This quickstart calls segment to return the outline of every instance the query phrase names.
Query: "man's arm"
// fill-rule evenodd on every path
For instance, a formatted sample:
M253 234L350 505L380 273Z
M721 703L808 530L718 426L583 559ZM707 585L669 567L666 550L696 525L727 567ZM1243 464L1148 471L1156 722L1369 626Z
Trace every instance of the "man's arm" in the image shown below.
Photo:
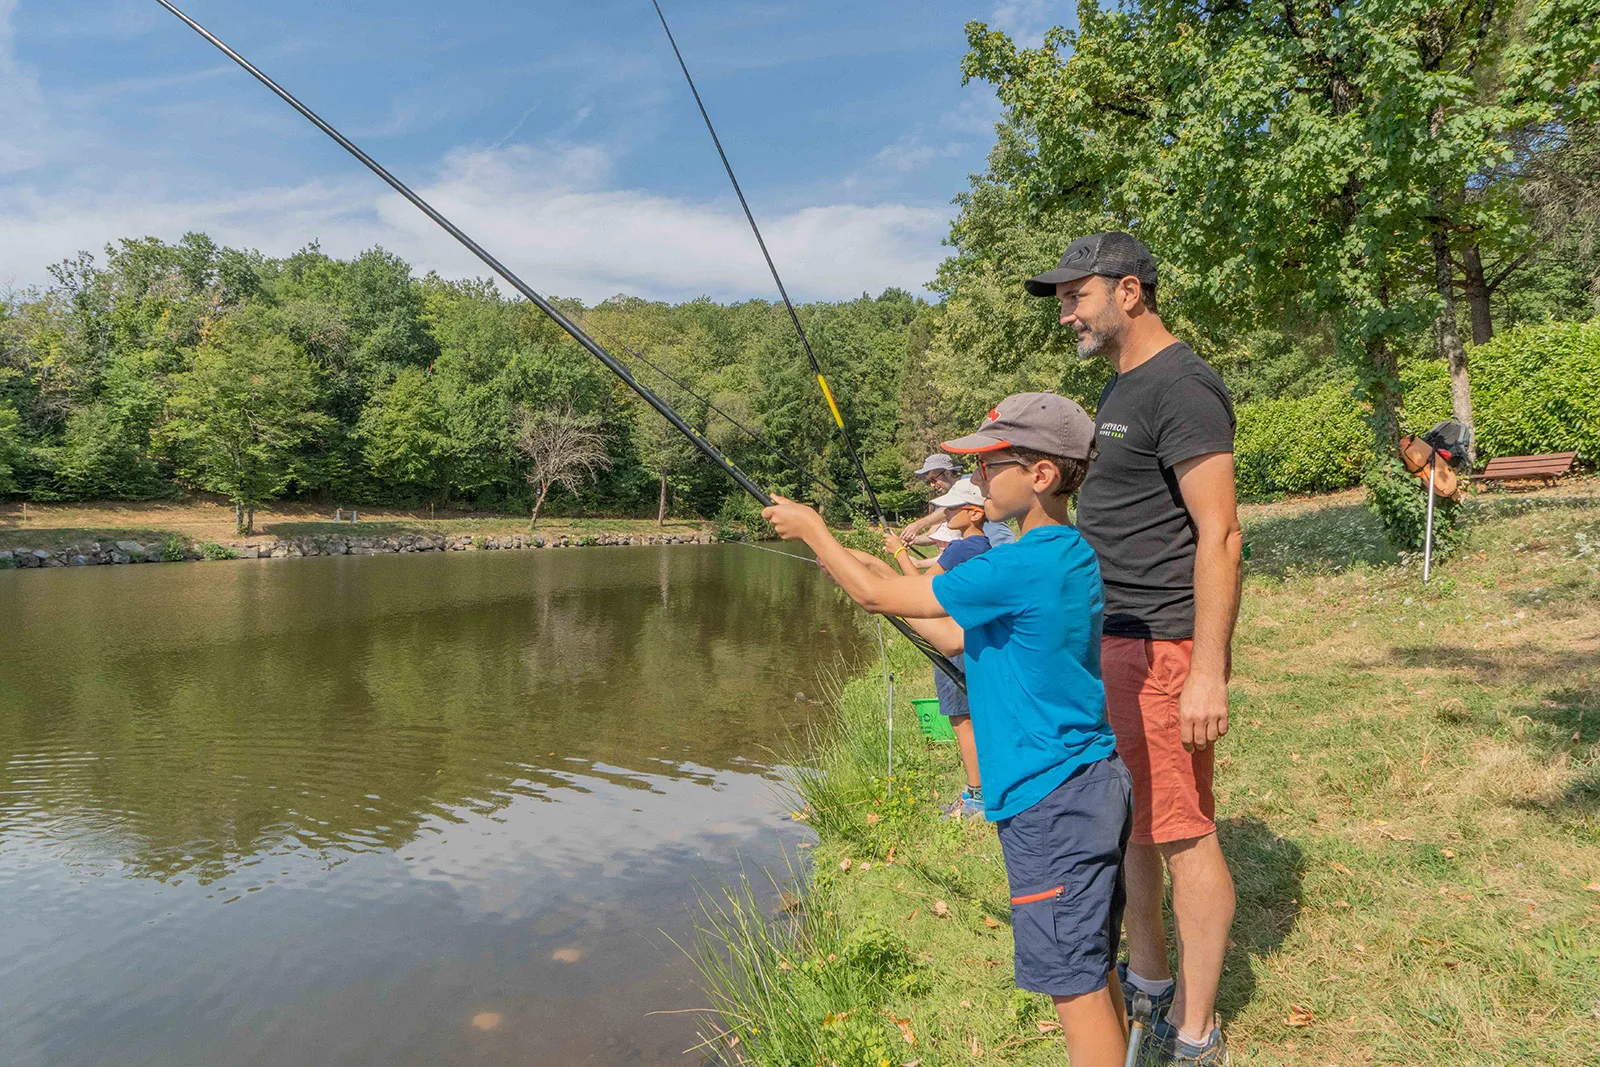
M1195 618L1191 665L1179 704L1181 736L1186 749L1202 749L1228 732L1228 679L1231 672L1231 641L1240 603L1242 533L1237 514L1232 453L1215 452L1184 460L1174 467L1182 500L1195 523L1197 543L1194 571Z
M948 509L935 507L930 510L929 514L909 524L900 534L901 538L908 543L925 544L933 543L931 539L920 537L923 531L933 528L946 519Z

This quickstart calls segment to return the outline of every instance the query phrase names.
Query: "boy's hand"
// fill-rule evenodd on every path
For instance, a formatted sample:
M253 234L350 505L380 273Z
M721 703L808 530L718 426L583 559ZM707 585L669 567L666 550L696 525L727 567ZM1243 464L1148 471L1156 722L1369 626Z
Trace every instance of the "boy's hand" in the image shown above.
M771 524L782 539L789 541L804 541L818 533L826 533L826 527L821 517L813 508L777 495L773 495L774 504L762 510L762 517Z
M884 551L892 556L906 548L901 536L891 531L885 533L883 539Z

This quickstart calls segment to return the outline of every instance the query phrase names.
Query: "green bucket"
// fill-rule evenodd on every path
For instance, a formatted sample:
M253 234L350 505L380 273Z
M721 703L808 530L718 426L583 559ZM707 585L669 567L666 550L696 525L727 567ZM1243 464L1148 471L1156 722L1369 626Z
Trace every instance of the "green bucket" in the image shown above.
M949 718L940 712L938 698L918 698L911 701L916 713L921 732L932 741L949 742L956 740Z

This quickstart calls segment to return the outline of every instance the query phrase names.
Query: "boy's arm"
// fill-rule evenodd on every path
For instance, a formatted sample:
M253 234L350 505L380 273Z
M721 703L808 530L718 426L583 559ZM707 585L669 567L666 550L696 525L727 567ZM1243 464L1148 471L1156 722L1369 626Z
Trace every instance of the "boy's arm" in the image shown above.
M870 612L919 619L936 618L947 615L932 592L932 579L925 575L886 577L875 574L834 538L817 512L811 508L774 495L775 504L763 510L763 516L785 540L801 540L813 550L818 560L852 599Z
M900 534L901 538L908 543L927 544L933 543L931 539L922 536L923 531L930 529L944 521L947 515L947 509L935 507L930 510L929 514L909 524Z
M949 617L906 619L907 623L947 657L955 657L964 653L964 630ZM881 579L893 580L900 577L879 558L858 550L846 548L847 552L873 574Z

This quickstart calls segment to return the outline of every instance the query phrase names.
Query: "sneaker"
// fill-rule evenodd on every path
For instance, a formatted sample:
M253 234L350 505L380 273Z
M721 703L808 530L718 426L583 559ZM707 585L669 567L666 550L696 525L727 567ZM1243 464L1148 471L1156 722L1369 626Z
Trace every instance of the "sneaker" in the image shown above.
M1157 996L1143 994L1150 1002L1150 1015L1145 1024L1145 1035L1147 1040L1155 1025L1164 1020L1174 1000L1175 984ZM1129 970L1126 962L1118 962L1117 971L1125 1005L1126 1018L1131 1022L1134 1017L1134 999L1137 992L1129 980Z
M947 816L954 818L962 818L974 816L981 816L984 812L984 803L980 796L975 796L969 788L963 790L959 797L953 802L943 808L943 813Z
M1193 1046L1178 1037L1178 1027L1166 1018L1154 1027L1145 1041L1139 1061L1141 1067L1225 1067L1232 1062L1219 1026L1215 1024L1204 1046Z

